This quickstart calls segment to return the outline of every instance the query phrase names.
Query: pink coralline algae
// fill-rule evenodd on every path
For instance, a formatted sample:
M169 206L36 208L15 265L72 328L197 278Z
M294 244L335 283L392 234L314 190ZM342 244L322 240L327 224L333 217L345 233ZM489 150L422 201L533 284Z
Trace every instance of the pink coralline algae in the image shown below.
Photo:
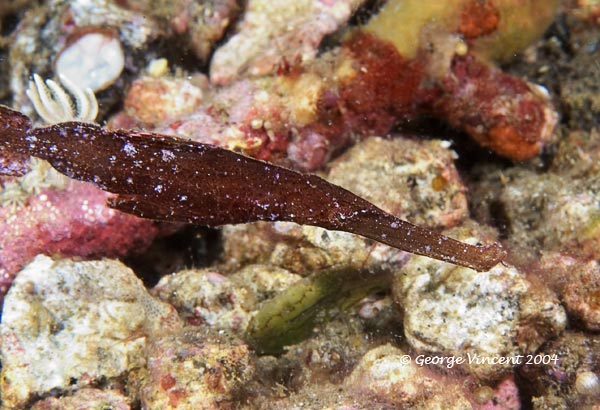
M513 376L508 376L499 383L498 384L493 391L493 395L491 399L482 405L474 407L478 410L517 410L521 409L521 402L518 388L516 384Z
M58 254L66 256L95 257L122 257L132 250L144 249L159 233L159 227L151 221L141 219L110 209L105 204L110 195L88 184L72 182L67 189L50 188L42 190L39 194L30 196L22 206L14 207L6 206L0 207L0 285L0 297L3 298L16 273L37 254L44 253L49 255Z

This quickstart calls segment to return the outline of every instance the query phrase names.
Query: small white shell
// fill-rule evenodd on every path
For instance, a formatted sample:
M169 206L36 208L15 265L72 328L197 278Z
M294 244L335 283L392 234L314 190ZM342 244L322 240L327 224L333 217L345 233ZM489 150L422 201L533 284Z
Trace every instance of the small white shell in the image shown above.
M593 396L600 395L600 380L599 376L595 373L590 371L585 371L577 373L574 387L577 392L582 395L589 396Z
M123 49L118 38L106 32L91 32L81 36L75 41L64 48L57 58L55 64L56 75L65 77L83 89L89 88L94 91L105 89L117 79L123 70L125 61Z

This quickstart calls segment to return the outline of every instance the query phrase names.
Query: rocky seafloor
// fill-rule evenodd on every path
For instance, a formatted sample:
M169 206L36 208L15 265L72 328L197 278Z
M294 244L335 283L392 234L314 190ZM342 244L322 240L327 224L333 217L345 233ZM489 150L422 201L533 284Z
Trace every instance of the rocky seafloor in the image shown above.
M369 201L390 214L473 245L500 242L507 253L506 260L483 272L406 252L351 233L285 221L248 223L209 228L140 218L109 207L103 181L79 182L59 173L47 162L12 150L7 125L0 130L0 191L1 407L8 409L577 409L600 409L600 5L596 0L541 1L309 0L295 1L22 0L0 4L0 103L31 117L36 126L55 125L59 135L66 120L94 121L107 129L144 130L212 144L296 170L315 173ZM98 112L79 94L85 88L97 98ZM146 178L142 165L130 171L132 180ZM32 78L55 78L46 91ZM162 162L177 162L172 152L163 150ZM61 85L74 95L74 102L57 90ZM204 216L217 210L195 209ZM227 209L227 194L218 200Z

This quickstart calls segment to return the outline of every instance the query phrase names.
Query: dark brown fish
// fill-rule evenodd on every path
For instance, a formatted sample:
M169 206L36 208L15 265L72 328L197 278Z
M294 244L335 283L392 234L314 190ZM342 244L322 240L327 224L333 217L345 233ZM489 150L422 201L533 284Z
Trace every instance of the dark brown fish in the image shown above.
M74 179L90 182L102 189L118 195L109 203L111 207L146 218L211 226L259 221L288 221L358 234L403 250L483 271L488 270L504 259L505 253L499 244L476 246L463 243L399 219L354 194L319 177L294 171L247 157L216 146L198 143L158 134L119 130L107 130L93 124L68 122L40 128L33 128L27 116L0 105L0 156L15 155L30 155L47 160L60 172Z

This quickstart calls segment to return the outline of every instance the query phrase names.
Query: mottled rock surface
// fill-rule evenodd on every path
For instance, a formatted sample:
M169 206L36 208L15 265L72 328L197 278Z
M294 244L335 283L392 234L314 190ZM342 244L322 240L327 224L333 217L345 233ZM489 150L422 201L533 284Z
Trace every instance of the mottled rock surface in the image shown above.
M59 398L51 397L36 402L31 408L31 410L105 410L109 408L112 410L131 410L131 400L126 397L117 390L104 390L89 388L84 388L77 391L71 396L64 396Z
M583 261L566 254L555 252L550 252L543 254L536 266L536 272L545 282L551 288L557 292L571 318L588 329L594 331L600 330L600 267L597 260Z
M430 371L427 367L419 366L416 361L404 351L389 345L384 345L371 350L365 354L345 382L348 389L356 394L361 394L373 397L401 408L430 409L442 408L450 410L469 409L473 408L462 390L459 379L455 380Z
M525 390L533 397L533 409L538 410L561 408L573 408L589 410L596 409L600 401L600 384L597 379L600 372L600 339L598 335L574 331L566 331L560 337L544 346L537 354L546 355L555 360L547 361L542 363L525 366L519 369L519 374L526 378L529 382Z
M180 327L181 323L173 307L157 300L147 292L142 283L131 270L119 262L109 260L85 262L66 260L55 261L47 256L38 256L20 272L5 301L0 332L2 339L2 401L7 408L27 408L33 399L51 392L69 392L107 380L126 379L129 372L144 367L146 339L150 334Z
M598 257L600 253L600 213L598 209L600 198L600 168L597 163L600 158L600 133L597 128L592 130L572 132L562 141L548 170L543 172L531 167L519 166L504 170L489 170L473 189L473 210L478 219L492 224L496 222L492 213L501 217L502 228L510 246L520 250L522 254L517 262L522 263L528 259L535 259L540 250L549 251L567 252L576 257L583 259Z
M298 64L314 58L322 38L337 29L347 21L363 0L335 0L331 1L303 0L292 2L281 0L250 0L248 4L244 17L237 28L237 33L216 51L211 62L211 80L217 84L226 84L242 76L258 76L270 73L279 65Z
M199 76L196 82L175 78L146 76L137 79L132 83L125 100L126 112L148 126L157 126L165 121L191 114L203 101L202 81L203 77Z
M254 364L247 346L238 340L221 336L208 334L204 331L199 332L189 329L177 334L156 339L148 347L148 378L142 383L141 394L142 408L150 410L211 410L235 408L236 403L242 402L248 393L246 389L254 373Z
M343 187L366 199L396 216L416 224L432 227L452 227L463 221L468 216L466 190L454 163L458 155L451 149L451 142L437 139L425 141L400 136L390 139L372 137L358 144L328 165L329 171L326 175L327 180Z
M443 355L467 358L462 366L483 379L495 379L522 363L514 361L517 356L532 353L549 338L557 335L565 328L567 319L564 310L552 293L529 282L523 273L511 265L498 264L488 272L480 272L413 255L396 275L393 287L394 296L404 313L404 330L409 344L418 352L434 355ZM457 232L459 238L471 243L477 242L478 238L468 237L469 231ZM497 362L501 358L512 358L505 362Z
M368 351L354 369L352 374L345 380L346 384L360 393L378 396L398 405L410 405L422 400L427 400L440 391L440 387L433 378L426 374L424 368L420 367L402 350L390 345L384 345Z
M239 334L245 331L252 312L257 309L259 303L279 292L301 277L270 266L250 265L226 277L213 269L184 270L172 275L166 276L157 284L153 291L161 299L173 305L189 323L205 325L217 329L228 329Z

